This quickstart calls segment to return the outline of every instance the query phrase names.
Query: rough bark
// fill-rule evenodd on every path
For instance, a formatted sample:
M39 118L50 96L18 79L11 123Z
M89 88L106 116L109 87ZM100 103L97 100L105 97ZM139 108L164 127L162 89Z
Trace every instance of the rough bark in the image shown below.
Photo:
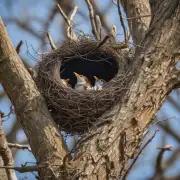
M134 71L135 75L128 93L127 92L128 101L123 104L121 108L113 118L113 124L98 129L98 134L93 137L86 143L82 146L77 158L78 159L71 163L78 167L79 179L97 180L100 179L118 179L124 175L126 177L128 170L128 162L135 156L143 138L143 134L145 129L152 119L164 100L171 90L175 87L178 82L179 71L175 67L178 60L178 54L180 38L179 30L180 28L180 23L178 19L180 18L180 3L178 0L171 2L168 0L163 0L159 7L158 14L155 18L142 44L143 47L139 55L134 59L135 63L135 68L131 70ZM116 111L117 107L112 110Z
M45 102L43 98L37 88L33 80L28 72L14 49L3 24L2 20L0 18L0 82L2 83L3 87L14 106L16 115L24 130L27 137L33 153L37 160L38 164L47 164L47 168L41 168L40 172L42 179L53 179L55 175L59 173L57 166L51 167L52 164L61 164L63 158L67 152L67 148L63 141L63 139L58 130L50 115Z
M0 169L0 180L8 180L7 175L5 169ZM4 165L2 159L0 155L0 166L3 166Z
M149 27L149 25L151 20L151 16L145 16L151 14L150 3L149 5L149 0L121 0L122 5L125 11L126 15L128 19L128 23L131 36L132 36L133 42L136 45L140 45L140 44L144 37Z
M158 0L149 0L150 5L151 9L151 13L154 14L155 14L155 11L158 10L158 5L159 7L160 1Z

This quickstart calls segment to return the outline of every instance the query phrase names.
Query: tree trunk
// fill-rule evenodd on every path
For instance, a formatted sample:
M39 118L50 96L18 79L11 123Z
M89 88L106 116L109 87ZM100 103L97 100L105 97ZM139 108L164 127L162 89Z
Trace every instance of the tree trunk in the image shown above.
M140 44L144 37L149 27L149 26L151 19L151 11L150 7L149 0L121 0L121 2L125 12L128 19L128 23L131 36L132 36L133 42L135 46Z
M134 69L133 69L135 76L129 89L127 96L128 101L121 105L121 109L116 114L113 119L113 123L98 129L98 135L94 137L83 145L82 146L77 159L74 163L78 164L79 172L84 172L79 175L79 179L97 180L100 179L118 179L124 175L126 176L128 172L128 162L135 156L144 136L143 136L145 129L152 119L166 97L177 84L178 82L179 71L175 67L178 60L178 54L180 38L179 30L180 26L180 3L178 0L171 2L167 0L162 1L156 16L147 33L146 37L142 43L143 48L138 56L136 56L134 60ZM112 110L114 111L119 108L116 107Z
M0 169L0 180L8 180L7 175L5 169ZM2 159L0 155L0 166L3 166L4 165Z
M14 106L17 118L21 124L24 130L27 137L33 153L37 160L40 165L45 165L46 167L39 170L42 179L50 179L49 176L53 179L56 174L59 174L58 166L51 167L50 164L61 164L63 157L67 154L67 149L62 137L59 132L54 122L49 113L44 100L27 70L25 68L23 64L12 45L9 38L2 21L0 17L0 82L2 83L3 87Z
M1 21L0 32L0 79L6 92L15 106L16 114L24 129L34 154L38 161L42 164L48 163L48 166L40 170L42 179L59 179L63 176L62 168L68 173L64 179L99 180L115 179L116 180L123 176L126 177L129 171L128 166L129 161L135 156L144 136L145 129L152 119L166 97L173 88L177 85L179 72L175 67L178 60L177 57L179 48L180 36L180 4L179 0L170 1L168 0L162 0L154 17L149 29L148 29L150 21L145 18L133 19L132 27L129 23L135 45L141 42L141 49L134 59L134 67L132 68L133 78L126 96L122 104L113 108L109 113L116 112L115 116L112 119L112 123L99 128L95 135L88 138L86 142L79 144L77 156L72 160L65 158L62 166L61 170L52 164L60 164L67 151L61 136L57 138L56 134L59 134L47 109L44 100L41 96L30 76L15 52L8 38ZM146 15L150 12L150 6L147 1L134 0L132 1L123 1L127 17ZM142 4L140 7L140 1Z

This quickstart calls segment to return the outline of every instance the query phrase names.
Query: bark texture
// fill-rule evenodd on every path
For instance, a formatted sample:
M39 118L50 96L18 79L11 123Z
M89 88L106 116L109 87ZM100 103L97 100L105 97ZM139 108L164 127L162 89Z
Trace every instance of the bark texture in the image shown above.
M17 117L23 128L25 132L27 137L33 153L37 160L39 164L47 164L47 167L40 169L40 172L42 179L53 179L56 174L59 174L60 171L56 172L58 166L54 166L53 168L48 164L61 164L63 158L67 152L66 146L54 122L50 115L43 97L42 97L29 73L28 72L14 49L3 24L2 20L0 18L0 82L2 83L3 87L14 106Z
M7 175L5 169L0 169L0 180L8 180ZM0 166L3 166L4 165L2 159L0 155Z
M139 55L134 59L135 63L133 71L135 76L133 80L127 96L128 101L123 104L120 110L116 106L112 111L117 111L116 115L113 118L113 123L102 128L99 128L98 135L96 135L90 140L82 146L77 160L74 162L80 169L79 179L97 180L100 179L104 180L107 179L118 179L123 176L126 177L128 170L128 163L135 155L142 141L144 130L151 121L155 114L161 106L162 103L171 90L177 85L178 81L179 71L174 67L179 59L178 56L180 37L179 31L180 27L180 23L178 19L180 18L180 3L178 0L171 2L164 0L159 7L158 14L155 18L142 44L143 47Z
M145 16L151 14L150 3L149 5L149 0L121 0L122 5L125 11L126 15L128 19L128 23L131 36L132 36L133 42L136 45L140 45L140 44L144 37L149 27L149 25L151 21L151 16Z

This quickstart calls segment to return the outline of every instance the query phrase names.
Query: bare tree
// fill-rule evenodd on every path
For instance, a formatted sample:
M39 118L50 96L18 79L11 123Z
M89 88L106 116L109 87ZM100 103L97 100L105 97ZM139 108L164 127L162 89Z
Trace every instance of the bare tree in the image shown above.
M33 169L39 172L41 179L90 179L95 180L102 179L113 179L126 178L132 166L128 166L133 157L137 158L141 150L138 152L140 146L143 139L146 128L151 123L152 119L164 100L171 91L179 85L179 70L175 68L179 58L179 49L180 35L178 30L180 29L180 4L179 0L170 1L164 0L158 3L158 9L154 7L151 13L152 2L150 5L149 1L134 0L132 1L121 1L127 15L130 32L135 45L139 45L138 50L134 59L132 71L134 77L131 82L123 102L119 102L119 105L115 107L105 115L112 112L118 112L112 118L111 124L106 124L98 128L98 133L80 142L77 146L78 155L72 159L64 141L47 109L44 99L38 90L35 83L21 61L10 41L2 21L0 19L0 80L7 94L14 106L17 117L23 128L26 134L33 153L38 162L37 166L31 167L31 169L25 168L21 171L27 172ZM169 148L165 147L163 152Z

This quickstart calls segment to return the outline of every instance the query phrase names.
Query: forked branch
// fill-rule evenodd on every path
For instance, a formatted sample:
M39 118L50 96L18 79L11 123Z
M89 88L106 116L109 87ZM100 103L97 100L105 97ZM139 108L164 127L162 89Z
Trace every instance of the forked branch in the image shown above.
M64 19L64 20L66 23L68 27L67 28L67 37L72 40L77 40L77 38L72 28L73 24L73 20L76 13L78 9L78 7L76 4L70 17L70 18L67 17L63 10L60 6L61 5L57 4L57 7L60 13Z

